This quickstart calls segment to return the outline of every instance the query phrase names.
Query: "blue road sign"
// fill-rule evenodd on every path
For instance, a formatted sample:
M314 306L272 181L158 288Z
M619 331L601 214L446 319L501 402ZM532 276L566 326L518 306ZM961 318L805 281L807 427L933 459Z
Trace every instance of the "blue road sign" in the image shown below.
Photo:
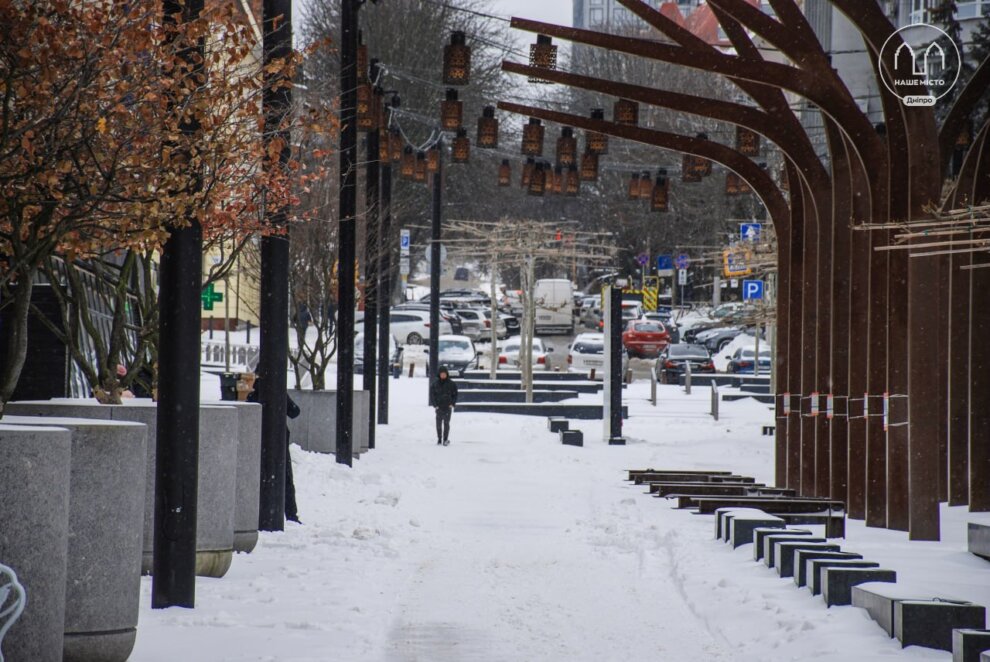
M642 267L648 264L649 260L649 255L645 254L642 254L637 257L638 265L639 263Z
M744 223L740 225L740 235L742 240L747 241L757 241L761 238L762 226L760 223Z
M658 255L656 262L656 267L658 271L673 271L674 267L673 256L669 255Z
M675 264L678 269L685 269L689 268L690 264L690 257L686 254L681 254L676 257Z
M407 230L402 230L400 236L400 249L410 249L410 232Z
M762 300L764 297L764 282L761 280L743 280L743 301L754 300Z

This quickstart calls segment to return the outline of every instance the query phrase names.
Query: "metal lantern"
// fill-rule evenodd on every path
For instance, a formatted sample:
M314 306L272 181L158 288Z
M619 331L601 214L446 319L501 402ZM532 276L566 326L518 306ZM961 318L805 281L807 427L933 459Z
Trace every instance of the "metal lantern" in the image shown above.
M509 159L504 159L498 169L498 187L507 187L511 186L511 165Z
M427 165L427 172L433 174L439 171L440 159L440 150L438 145L432 145L426 153Z
M750 188L747 182L734 172L728 171L726 174L725 191L726 195L740 195L750 192Z
M426 183L428 171L427 157L425 152L419 151L416 155L414 177L414 181L421 183Z
M628 197L631 201L639 198L640 179L640 173L633 173L630 180L628 190Z
M495 108L492 106L486 106L483 111L483 115L478 119L477 136L476 144L478 148L493 149L498 147L499 135L499 122L495 115Z
M535 159L531 157L526 160L522 170L521 181L521 186L524 188L528 188L531 178L532 173L535 167Z
M388 133L388 143L391 162L400 162L402 159L404 148L404 141L401 132L398 128L391 128Z
M522 154L529 156L542 156L543 152L545 129L540 120L536 118L530 118L528 124L524 125L522 141Z
M697 183L701 182L703 178L701 172L697 166L695 156L688 154L684 154L682 161L682 182L687 183Z
M466 129L458 129L457 135L452 142L452 161L455 163L467 163L470 158L470 141L467 135Z
M667 212L669 208L669 185L666 169L659 169L650 197L651 203L651 210L658 212Z
M643 171L640 177L639 184L639 199L649 200L652 192L652 179L649 171Z
M581 181L585 181L594 182L598 180L599 168L599 162L598 155L590 152L586 152L582 155L580 167L580 177Z
M465 33L461 31L454 31L451 36L450 44L444 47L443 64L443 81L445 85L454 85L458 86L467 85L470 80L471 56L471 48L466 45Z
M551 37L544 35L537 35L537 43L530 46L530 66L552 71L557 69L557 46L552 44ZM530 77L529 82L533 83L548 84L552 82L538 77Z
M389 143L389 133L383 128L379 128L379 152L378 159L382 164L389 162L390 158Z
M639 104L633 101L625 99L620 99L614 103L613 112L613 119L615 123L634 126L638 125L639 115Z
M586 151L601 155L608 154L608 135L593 131L586 131L585 135L586 141ZM605 117L603 109L592 109L591 114L591 119L604 121Z
M574 136L574 130L570 127L564 127L557 141L556 152L556 160L558 165L564 166L568 166L577 162L577 140Z
M564 168L560 165L556 165L553 171L553 187L552 192L556 195L561 195L564 191Z
M539 162L534 164L527 189L528 195L543 196L546 190L547 168L543 162Z
M709 160L702 157L694 156L692 158L692 165L698 176L703 178L712 174L712 162ZM696 135L696 139L701 140L708 140L707 134L702 132Z
M566 196L574 197L580 194L580 176L577 165L570 165L565 174L564 191Z
M374 128L375 122L374 99L374 92L373 87L370 82L366 82L357 86L357 127L359 131L368 131Z
M406 179L414 179L416 164L416 156L413 148L409 146L405 146L402 155L400 169L400 175Z
M761 149L761 136L758 134L743 127L736 126L736 150L745 156L759 156Z
M463 103L458 100L458 94L456 90L447 88L445 100L441 104L441 125L444 130L451 131L455 131L462 127L463 113Z

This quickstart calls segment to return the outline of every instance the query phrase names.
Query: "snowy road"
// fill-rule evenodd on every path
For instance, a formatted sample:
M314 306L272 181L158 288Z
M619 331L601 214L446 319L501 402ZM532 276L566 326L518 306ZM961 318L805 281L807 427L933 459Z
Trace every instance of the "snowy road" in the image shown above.
M585 422L586 448L562 447L546 429L544 419L455 413L451 447L436 447L420 378L395 381L391 425L379 429L379 447L346 470L329 457L295 451L293 457L303 526L290 525L283 534L264 534L253 554L237 556L227 578L198 581L196 610L150 610L150 580L145 579L135 661L448 662L666 660L843 660L950 659L942 652L901 648L855 608L826 609L821 601L752 561L748 546L734 552L711 540L711 519L676 510L623 481L630 467L729 468L769 479L771 440L758 434L768 409L752 402L726 404L718 424L705 415L705 393L685 399L675 387L664 387L659 408L645 406L645 386L627 390L634 417L628 424L629 446L611 448L600 442L601 422ZM878 538L876 548L900 549Z

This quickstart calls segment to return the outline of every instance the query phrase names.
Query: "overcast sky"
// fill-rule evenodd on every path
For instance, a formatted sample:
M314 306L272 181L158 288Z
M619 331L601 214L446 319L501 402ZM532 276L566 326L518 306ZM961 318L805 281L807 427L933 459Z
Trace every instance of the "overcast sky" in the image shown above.
M515 16L570 26L572 21L572 0L488 0L487 4L490 8L491 13L508 17Z

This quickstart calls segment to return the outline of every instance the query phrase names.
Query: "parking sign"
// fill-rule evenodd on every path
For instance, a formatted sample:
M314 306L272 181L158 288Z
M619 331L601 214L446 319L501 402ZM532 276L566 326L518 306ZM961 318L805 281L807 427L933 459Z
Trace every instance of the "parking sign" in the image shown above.
M750 241L754 242L759 241L762 231L762 225L759 223L745 223L740 225L740 236L743 241Z
M764 297L764 282L761 280L743 280L743 301L758 300L762 300Z
M410 230L406 229L402 229L400 232L400 250L401 254L408 255L410 250L411 237L410 236Z
M686 254L681 254L676 257L675 264L677 268L683 270L687 269L690 265L690 257Z

